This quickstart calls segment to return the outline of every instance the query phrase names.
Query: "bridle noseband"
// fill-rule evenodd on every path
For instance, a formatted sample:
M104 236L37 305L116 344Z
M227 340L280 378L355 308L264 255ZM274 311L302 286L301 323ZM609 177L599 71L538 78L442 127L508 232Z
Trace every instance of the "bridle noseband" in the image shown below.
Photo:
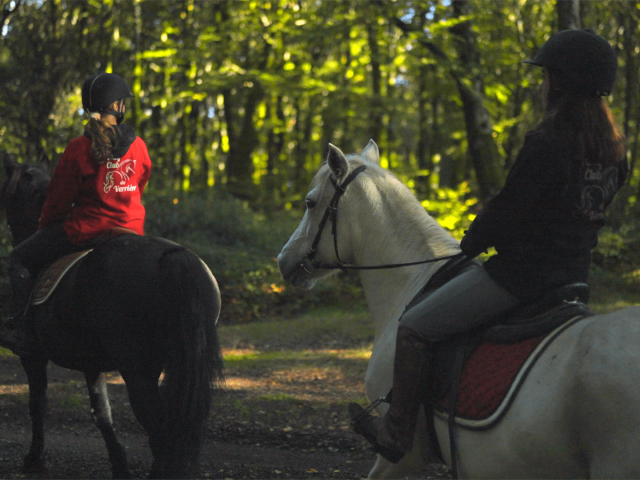
M337 237L337 208L340 197L344 194L348 185L363 171L367 168L364 164L353 170L345 180L340 185L332 173L329 178L335 189L335 192L327 207L318 227L318 232L312 244L310 253L302 260L301 267L308 273L312 272L306 267L311 267L315 269L334 269L339 268L345 270L344 266L338 252ZM320 264L314 260L324 227L329 218L331 218L332 224L332 233L334 241L334 248L339 265L325 264Z
M338 251L337 236L337 209L340 198L345 192L347 186L363 171L368 167L365 165L361 165L352 171L340 185L332 173L329 178L335 189L335 192L324 213L318 227L318 231L311 247L311 251L302 260L300 267L308 273L312 273L313 269L327 269L331 270L338 269L345 271L352 270L385 269L429 263L449 259L463 255L462 253L420 261L407 263L370 266L348 266L343 264ZM317 248L325 225L329 218L331 218L332 224L332 231L335 253L338 260L337 264L317 263L314 258L317 252Z

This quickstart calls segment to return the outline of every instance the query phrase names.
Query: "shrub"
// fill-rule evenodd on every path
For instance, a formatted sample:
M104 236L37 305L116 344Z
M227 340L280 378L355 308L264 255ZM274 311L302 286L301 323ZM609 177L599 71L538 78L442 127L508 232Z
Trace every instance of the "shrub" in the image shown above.
M310 292L287 285L282 278L277 265L277 255L297 226L302 215L281 211L264 214L254 212L242 201L222 193L196 194L177 197L173 193L146 196L147 217L145 234L161 236L181 244L198 254L211 269L219 284L223 302L220 320L224 323L246 322L259 318L291 314L322 304L334 304L338 301L360 301L357 275L341 276L345 281L333 280L322 282Z

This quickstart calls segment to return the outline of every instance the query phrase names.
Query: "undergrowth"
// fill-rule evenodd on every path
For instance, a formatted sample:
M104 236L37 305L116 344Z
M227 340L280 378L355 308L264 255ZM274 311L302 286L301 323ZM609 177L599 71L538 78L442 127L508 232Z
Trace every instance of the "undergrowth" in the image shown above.
M362 298L357 275L339 275L319 284L310 292L285 284L277 266L277 256L297 226L302 216L302 212L280 211L265 214L252 211L246 203L223 193L211 193L207 195L186 195L180 198L170 194L157 194L147 199L146 233L167 238L183 245L198 254L208 265L219 283L223 304L220 320L223 324L234 323L245 323L257 319L274 318L302 312L319 305L362 304Z

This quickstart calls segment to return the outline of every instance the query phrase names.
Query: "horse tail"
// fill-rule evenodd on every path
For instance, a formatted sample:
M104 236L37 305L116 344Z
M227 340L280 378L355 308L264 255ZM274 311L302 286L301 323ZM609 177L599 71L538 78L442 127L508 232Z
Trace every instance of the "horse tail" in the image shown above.
M166 434L167 438L166 465L169 475L188 472L197 466L202 441L206 431L208 417L214 394L223 385L223 360L216 327L221 305L221 299L217 282L204 262L192 252L182 247L175 247L164 252L160 262L160 272L166 285L171 289L169 315L174 317L167 333L169 354L165 365L161 393L167 414Z

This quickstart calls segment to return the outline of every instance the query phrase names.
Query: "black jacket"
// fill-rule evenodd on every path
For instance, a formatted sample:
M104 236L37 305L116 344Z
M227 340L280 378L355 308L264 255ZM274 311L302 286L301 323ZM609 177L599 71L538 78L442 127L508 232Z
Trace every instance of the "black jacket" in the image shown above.
M624 182L628 172L626 158L609 167L598 164L586 164L570 152L563 152L550 132L541 129L528 133L501 192L489 202L472 223L461 244L462 251L471 257L492 246L498 252L484 263L485 268L495 281L522 300L532 300L554 287L573 282L586 282L591 258L591 251L598 243L597 231L604 225L606 208Z

